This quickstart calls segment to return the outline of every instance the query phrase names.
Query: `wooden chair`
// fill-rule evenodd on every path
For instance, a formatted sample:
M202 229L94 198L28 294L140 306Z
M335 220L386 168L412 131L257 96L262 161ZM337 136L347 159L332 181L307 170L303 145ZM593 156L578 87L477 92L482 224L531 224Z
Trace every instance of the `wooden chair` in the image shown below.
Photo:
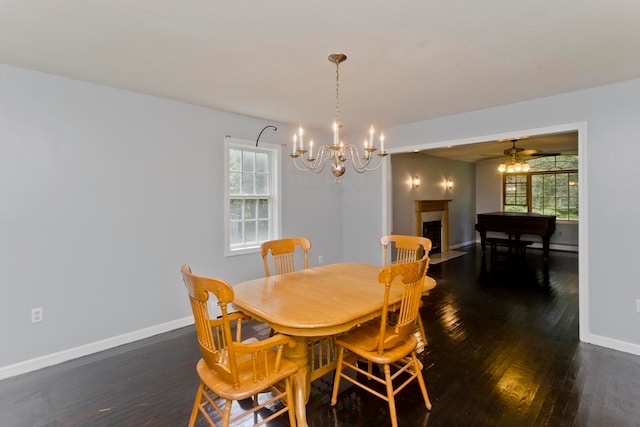
M383 250L383 265L387 265L395 263L402 263L415 261L424 255L428 256L432 246L431 240L424 237L400 235L385 235L380 240ZM422 351L427 342L425 330L420 316L418 316L417 327L419 335L418 340L418 354ZM429 293L429 291L435 287L436 283L431 277L426 277L423 287L423 296ZM395 252L395 258L392 256Z
M200 413L212 427L216 425L208 408L213 408L220 418L222 426L235 425L236 421L253 414L255 426L260 426L281 415L288 412L290 425L295 426L295 410L289 403L294 402L292 390L292 378L299 369L296 364L283 358L282 354L284 345L295 346L295 339L281 335L275 335L263 341L251 340L241 341L242 321L248 319L241 313L228 313L228 306L234 299L233 287L221 280L193 275L189 266L183 265L181 269L183 279L189 295L202 357L197 364L197 371L200 381L188 426L193 426ZM251 398L252 407L231 418L232 402L243 400ZM207 302L211 293L215 296L222 314L220 318L210 319ZM256 395L266 391L272 392L271 398L260 404ZM267 413L262 420L258 421L258 411ZM235 327L235 338L232 334L232 322ZM282 407L273 405L278 401L282 402Z
M426 253L420 260L406 263L394 264L382 267L377 280L385 285L382 313L380 318L355 328L343 335L336 338L338 349L338 358L331 402L332 406L336 404L341 379L345 379L388 402L392 426L397 427L397 420L395 404L395 395L412 381L417 379L427 410L432 408L421 371L422 367L416 355L417 340L413 334L416 320L419 316L419 308L425 274L428 264L428 257ZM396 286L403 286L403 292L400 307L392 323L389 317L389 295L392 284ZM382 365L383 378L376 374L372 368L372 363ZM384 393L374 389L375 382L384 385L386 390ZM368 361L368 369L364 370L357 365L357 361ZM344 372L345 367L355 371L356 375L351 376ZM359 380L360 375L368 381ZM393 375L391 371L392 365L394 369Z
M308 253L311 247L310 241L303 237L296 237L267 241L261 244L261 254L264 264L265 276L271 276L269 265L269 252L272 256L272 260L276 274L282 274L295 271L295 255L296 247L301 248L303 256L303 268L308 269Z
M311 242L306 238L302 237L294 237L268 241L264 242L261 246L261 255L263 259L265 274L267 277L271 275L270 264L273 264L275 274L282 274L296 271L295 261L296 249L299 248L303 256L303 268L308 269L308 257L311 246ZM333 337L322 337L309 342L309 367L311 371L311 378L314 380L333 370L334 363L336 358L336 351ZM272 329L271 334L275 333Z
M383 265L388 265L394 263L403 263L415 261L421 258L425 253L428 255L432 247L432 243L430 239L424 237L403 235L395 235L386 235L381 237L380 242L383 248ZM395 257L392 256L395 252Z

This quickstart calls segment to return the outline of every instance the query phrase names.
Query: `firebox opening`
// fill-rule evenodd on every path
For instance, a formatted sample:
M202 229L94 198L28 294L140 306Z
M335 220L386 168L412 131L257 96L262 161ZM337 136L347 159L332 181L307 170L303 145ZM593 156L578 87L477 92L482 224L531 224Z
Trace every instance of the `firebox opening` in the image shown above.
M442 225L441 219L436 221L431 221L423 222L423 237L429 238L432 243L432 248L429 254L441 253Z

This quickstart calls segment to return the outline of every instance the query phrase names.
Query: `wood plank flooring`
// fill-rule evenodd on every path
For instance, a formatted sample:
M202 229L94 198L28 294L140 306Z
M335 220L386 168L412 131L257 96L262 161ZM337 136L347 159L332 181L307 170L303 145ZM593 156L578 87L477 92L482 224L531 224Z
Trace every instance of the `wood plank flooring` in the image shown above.
M428 345L422 355L425 378L433 406L430 412L423 407L417 387L410 386L397 396L399 426L589 426L640 427L640 357L578 342L578 272L577 253L552 252L548 270L544 270L541 251L528 249L524 266L511 267L499 257L495 265L483 265L480 248L474 245L460 249L469 254L429 268L429 273L439 284L424 301L421 311L428 337ZM195 369L199 354L193 329L189 327L0 382L0 427L71 426L184 426L187 422L198 382ZM309 426L389 426L387 403L352 386L342 388L336 407L329 406L332 377L328 375L314 383L307 409ZM261 336L269 330L256 323L255 334ZM286 420L282 419L273 426L287 425Z

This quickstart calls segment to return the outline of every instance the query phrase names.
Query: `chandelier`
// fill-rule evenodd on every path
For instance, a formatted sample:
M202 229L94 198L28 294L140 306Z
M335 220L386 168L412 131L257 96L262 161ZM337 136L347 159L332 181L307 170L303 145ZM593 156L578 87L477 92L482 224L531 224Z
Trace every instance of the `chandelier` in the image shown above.
M498 170L501 173L511 173L528 172L530 168L529 164L519 158L518 153L525 150L522 148L515 147L516 140L512 140L512 147L504 151L504 154L508 156L508 161L499 165Z
M336 64L336 115L333 124L333 144L322 145L314 149L313 139L308 141L308 151L304 139L304 131L301 125L293 136L293 149L290 155L296 168L301 171L319 173L323 171L326 164L330 163L331 172L339 184L340 178L346 171L346 163L350 163L357 173L362 173L379 169L382 165L383 159L387 154L384 149L384 133L380 132L379 138L380 144L380 151L376 154L380 159L376 166L370 166L372 160L377 149L374 145L374 139L375 129L373 125L370 126L368 139L364 139L362 155L356 146L351 144L345 144L340 137L340 130L342 126L339 115L339 64L347 59L346 54L333 54L328 57L329 61Z

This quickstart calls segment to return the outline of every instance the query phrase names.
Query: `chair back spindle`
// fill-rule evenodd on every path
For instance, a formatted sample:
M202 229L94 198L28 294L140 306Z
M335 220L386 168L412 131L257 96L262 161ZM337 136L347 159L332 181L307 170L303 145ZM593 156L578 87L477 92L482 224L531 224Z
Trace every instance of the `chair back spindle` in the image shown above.
M385 235L379 240L383 249L383 265L387 265L395 263L405 263L415 261L431 251L432 243L430 239L424 237L399 235ZM392 256L395 252L395 258Z
M261 245L261 254L263 261L266 277L270 276L271 272L269 258L269 253L271 253L274 272L277 275L292 272L296 270L295 262L296 254L296 247L301 249L303 261L303 268L308 269L308 254L311 244L308 239L301 237L289 238L267 241Z
M418 261L390 265L383 267L378 278L379 283L383 283L385 287L383 310L380 323L380 333L377 348L381 355L385 350L393 347L400 342L405 341L414 333L421 300L423 283L428 263L428 256L426 255ZM388 310L390 289L394 283L402 287L403 291L399 309L395 313L393 323L390 322Z

